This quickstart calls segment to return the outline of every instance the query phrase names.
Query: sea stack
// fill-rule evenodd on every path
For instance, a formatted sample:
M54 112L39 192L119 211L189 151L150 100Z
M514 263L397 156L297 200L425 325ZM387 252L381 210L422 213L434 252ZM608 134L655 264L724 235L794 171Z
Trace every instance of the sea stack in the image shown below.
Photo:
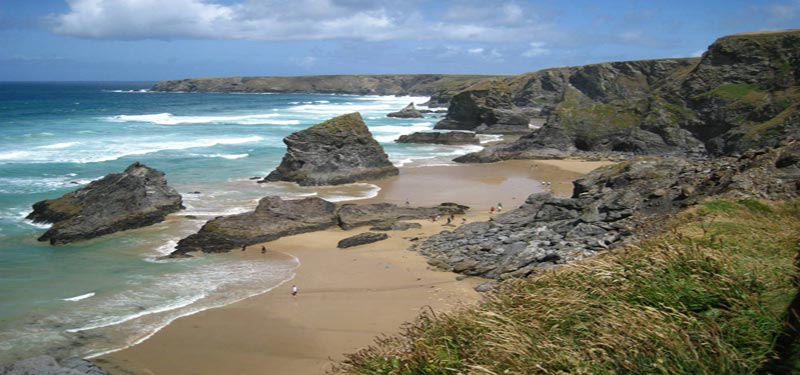
M411 102L405 107L401 110L397 112L394 112L387 114L387 117L404 118L422 118L425 116L421 112L417 110L413 102Z
M59 198L37 202L33 206L33 211L26 218L38 223L53 223L50 229L40 237L38 241L48 241L52 244L62 244L88 239L115 232L147 226L163 221L166 216L183 208L181 195L173 188L168 186L164 173L135 162L122 173L110 174L75 191L66 194Z
M294 133L283 139L288 148L280 165L260 182L289 181L304 186L329 185L345 184L368 179L376 179L399 174L398 170L389 160L382 147L372 136L359 113L351 113L333 118L304 130Z

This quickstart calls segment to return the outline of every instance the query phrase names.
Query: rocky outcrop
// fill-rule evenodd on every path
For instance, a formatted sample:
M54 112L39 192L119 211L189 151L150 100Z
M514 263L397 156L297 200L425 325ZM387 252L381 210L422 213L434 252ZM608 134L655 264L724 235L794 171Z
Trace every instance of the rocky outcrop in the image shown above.
M33 211L26 218L38 223L53 223L50 229L40 237L38 241L48 241L52 244L61 244L88 239L112 233L146 226L163 221L166 216L183 208L181 195L168 185L164 173L135 162L122 173L110 174L62 197L38 202L33 205Z
M454 204L443 204L433 207L414 207L398 206L394 204L386 203L377 203L373 204L348 204L342 205L338 212L339 224L343 229L351 229L359 226L370 225L375 225L395 222L401 220L426 219L437 216L446 216L458 214L464 214L469 208L465 206Z
M63 360L59 363L55 358L44 355L17 362L5 368L0 368L0 374L11 375L109 375L109 373L91 362L77 357L72 357Z
M416 132L412 134L400 136L396 141L398 143L414 143L433 144L454 145L475 144L479 144L480 140L476 137L475 133L469 132L451 131L453 132Z
M405 107L401 110L397 112L392 112L386 115L388 117L403 118L422 118L425 116L421 112L416 109L413 102L411 102Z
M150 90L154 91L185 92L226 92L249 93L263 92L282 93L311 93L334 94L375 95L413 95L430 96L431 100L424 104L431 107L446 106L452 96L477 82L495 76L467 75L450 75L421 74L417 75L340 75L277 77L237 77L215 78L198 78L157 82Z
M504 82L508 79L499 78L497 79L483 81L452 97L446 118L436 124L435 129L448 130L470 130L482 133L509 134L530 132L530 119L535 116L538 111L534 108L518 108L512 102L512 94L509 86Z
M347 248L367 244L376 242L388 239L388 235L384 233L365 232L354 236L348 237L339 241L337 245L338 248Z
M196 251L208 253L228 252L246 245L270 241L286 236L303 233L322 230L338 225L344 230L366 225L396 226L400 228L399 220L418 219L425 219L438 215L462 214L470 208L453 203L446 203L433 207L400 207L389 203L359 205L347 204L338 207L333 203L317 198L307 198L299 200L284 200L279 197L263 197L254 211L230 216L218 217L209 221L197 232L179 241L175 250L168 257L173 258L184 257L187 253ZM409 228L415 227L412 222Z
M308 198L297 200L284 200L278 197L271 196L262 198L254 211L230 216L218 217L207 222L198 232L180 240L171 256L176 256L190 252L199 251L207 253L226 252L239 247L274 240L284 236L322 230L336 225L335 204L326 201L319 198Z
M713 43L700 59L681 59L620 62L544 70L511 78L497 79L487 88L487 80L453 97L446 120L470 128L486 121L487 114L512 108L537 108L544 125L536 131L510 144L498 145L458 160L465 162L488 162L507 159L523 159L548 155L562 157L588 152L633 155L666 155L704 158L725 155L739 155L749 149L776 145L782 140L800 137L800 29L787 31L740 34L721 38Z
M399 174L398 170L389 160L382 147L372 136L359 113L352 113L333 118L304 130L293 133L284 139L287 151L280 165L260 182L286 181L295 182L303 186L314 185L333 185L350 183L361 180L381 178Z
M636 228L653 216L691 206L706 197L793 199L800 193L800 142L785 144L778 148L748 152L737 158L723 157L706 161L688 161L682 158L640 158L599 169L574 182L575 188L572 198L564 199L545 194L532 194L520 208L495 216L492 221L471 223L433 236L416 246L416 250L429 257L429 263L452 271L492 278L504 278L521 276L562 263L588 256L631 238Z

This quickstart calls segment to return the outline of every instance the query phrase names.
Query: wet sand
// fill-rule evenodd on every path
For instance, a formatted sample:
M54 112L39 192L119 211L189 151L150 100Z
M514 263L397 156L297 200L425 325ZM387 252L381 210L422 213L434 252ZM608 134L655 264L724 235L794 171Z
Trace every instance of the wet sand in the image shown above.
M209 310L179 319L139 345L95 359L99 365L116 374L324 374L334 360L342 359L344 353L353 352L372 343L375 336L397 333L402 323L413 320L423 308L431 308L440 312L477 301L480 295L472 289L481 279L469 278L458 281L455 274L428 268L424 258L408 250L413 238L422 238L453 227L444 226L444 221L419 220L423 228L389 233L389 240L347 249L337 249L336 244L340 239L367 231L368 227L347 231L336 229L287 237L264 244L270 253L282 253L301 259L295 278L267 293L223 307ZM435 167L402 168L400 176L373 182L382 188L377 197L352 203L388 202L421 206L450 201L473 207L464 217L469 221L488 220L490 207L501 201L507 210L523 203L529 194L550 189L559 196L570 196L573 179L605 163L567 160L549 161L509 161L500 163ZM244 252L234 252L220 256L261 257L259 244ZM300 289L297 297L290 294L293 283ZM462 223L459 215L455 223Z

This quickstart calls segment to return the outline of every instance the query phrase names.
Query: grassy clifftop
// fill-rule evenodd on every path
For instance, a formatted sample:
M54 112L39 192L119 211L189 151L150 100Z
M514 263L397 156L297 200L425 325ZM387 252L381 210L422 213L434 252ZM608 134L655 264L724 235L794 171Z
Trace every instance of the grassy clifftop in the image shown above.
M407 327L403 335L379 339L374 346L349 356L339 369L346 373L381 374L715 374L790 373L791 362L772 360L776 353L788 354L795 348L790 336L784 336L784 320L797 291L796 280L797 233L800 228L800 202L768 204L753 200L732 201L718 200L707 202L694 211L682 213L668 224L666 231L644 242L531 278L507 281L479 305L449 314L426 314Z
M327 93L369 95L431 95L437 104L446 105L452 95L484 79L496 77L487 75L399 74L394 75L330 75L300 76L196 78L158 82L153 86L152 91L209 92L263 92L286 93Z

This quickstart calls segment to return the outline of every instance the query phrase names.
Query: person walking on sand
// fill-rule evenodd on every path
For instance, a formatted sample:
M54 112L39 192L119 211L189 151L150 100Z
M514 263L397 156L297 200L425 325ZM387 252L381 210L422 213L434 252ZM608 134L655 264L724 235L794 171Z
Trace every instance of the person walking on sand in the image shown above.
M491 206L490 210L490 214L493 214L495 211L495 207L493 206Z
M261 249L261 253L264 254L266 253L266 249L265 246L262 245Z
M292 285L291 291L291 295L294 296L296 296L298 292L298 289L296 285Z
M241 251L245 251L247 246L244 244L243 244L241 248Z
M500 201L497 205L497 209L498 213L500 211L502 211L503 207L502 203Z

